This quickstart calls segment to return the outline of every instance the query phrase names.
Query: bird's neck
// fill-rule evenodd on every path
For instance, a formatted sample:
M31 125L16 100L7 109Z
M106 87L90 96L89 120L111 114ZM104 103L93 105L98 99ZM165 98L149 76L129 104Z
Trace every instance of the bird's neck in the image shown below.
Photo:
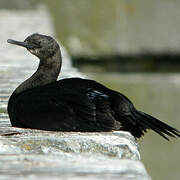
M61 68L61 63L62 59L61 58L61 53L59 48L58 50L52 57L45 59L40 59L40 61L39 66L37 70L31 77L26 80L21 84L17 87L14 93L17 94L18 94L26 90L28 90L37 87L52 83L56 81L60 72Z

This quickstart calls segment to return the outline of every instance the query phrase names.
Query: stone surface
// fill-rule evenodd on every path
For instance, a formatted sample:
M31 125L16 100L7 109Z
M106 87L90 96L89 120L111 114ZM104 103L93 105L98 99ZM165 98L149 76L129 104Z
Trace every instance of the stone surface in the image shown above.
M39 179L70 179L74 180L87 179L91 180L100 179L120 179L127 180L136 179L145 180L150 179L143 165L140 161L140 157L137 144L135 140L128 132L92 133L51 132L36 130L24 129L11 127L8 116L6 112L7 103L9 96L15 88L20 83L32 74L36 70L37 62L33 61L35 57L30 55L23 48L7 45L6 41L8 38L23 39L29 34L36 32L53 35L53 30L48 13L43 7L36 9L27 11L14 11L0 10L0 23L1 29L0 42L2 45L0 48L1 53L0 70L0 129L0 179L5 180L15 179L19 180L24 179L30 179L34 180ZM64 53L64 64L62 77L71 76L82 76L76 69L72 68L67 54Z
M38 178L45 179L51 178L55 179L59 178L64 179L109 179L119 179L126 180L137 179L146 180L150 179L145 170L143 165L140 161L140 155L138 150L138 146L134 138L129 133L125 132L88 133L58 132L50 132L46 131L16 128L11 127L7 114L1 114L0 140L0 179L11 179L12 177L16 177L16 179L28 178L33 180Z
M129 133L123 132L96 133L82 133L60 132L50 132L35 130L27 130L18 128L14 128L6 126L0 130L1 139L0 144L0 153L9 153L11 154L15 152L19 154L23 153L52 154L57 152L63 153L84 154L93 154L93 156L100 155L110 157L114 157L122 159L140 160L140 157L135 140Z

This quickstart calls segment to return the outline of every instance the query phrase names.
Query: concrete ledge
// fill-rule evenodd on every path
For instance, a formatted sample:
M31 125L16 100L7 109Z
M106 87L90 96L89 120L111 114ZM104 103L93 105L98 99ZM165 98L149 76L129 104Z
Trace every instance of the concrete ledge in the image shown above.
M36 130L16 128L12 128L8 122L8 120L3 120L5 124L6 128L0 127L0 179L11 179L13 176L16 179L28 178L29 179L49 179L47 178L56 179L92 179L90 180L99 179L134 179L149 180L150 178L147 174L143 165L140 161L140 156L137 144L133 136L126 132L90 133L59 132L52 132Z

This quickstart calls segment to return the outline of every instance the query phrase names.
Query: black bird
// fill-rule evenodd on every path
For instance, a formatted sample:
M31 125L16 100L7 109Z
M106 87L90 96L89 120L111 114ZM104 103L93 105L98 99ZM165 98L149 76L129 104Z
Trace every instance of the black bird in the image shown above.
M131 101L124 95L108 88L95 81L86 79L76 78L70 78L57 81L57 78L60 72L62 62L60 48L57 42L52 37L35 33L28 37L22 42L16 41L9 39L8 42L9 43L24 47L31 53L38 57L40 61L37 71L28 79L18 86L11 96L8 103L8 112L12 126L25 128L29 128L54 131L69 131L92 132L97 132L117 130L127 131L137 138L143 136L147 129L151 129L163 137L168 140L167 136L176 137L180 137L180 132L176 129L145 113L135 109Z

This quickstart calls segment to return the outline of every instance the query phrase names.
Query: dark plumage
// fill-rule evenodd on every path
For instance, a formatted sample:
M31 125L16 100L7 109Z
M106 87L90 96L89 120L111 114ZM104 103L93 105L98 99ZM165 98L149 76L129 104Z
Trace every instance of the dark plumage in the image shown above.
M57 81L57 78L60 72L61 66L61 55L58 43L51 37L38 34L34 34L26 38L24 42L20 42L12 40L8 40L9 43L25 47L29 51L40 59L39 67L35 73L18 87L16 89L11 96L8 103L8 112L12 126L27 128L31 128L56 131L79 131L84 132L121 130L128 131L135 137L140 138L147 129L151 129L166 139L168 139L167 136L176 137L180 137L180 132L176 129L149 115L135 109L131 101L121 93L109 89L95 81L78 78L70 78Z

